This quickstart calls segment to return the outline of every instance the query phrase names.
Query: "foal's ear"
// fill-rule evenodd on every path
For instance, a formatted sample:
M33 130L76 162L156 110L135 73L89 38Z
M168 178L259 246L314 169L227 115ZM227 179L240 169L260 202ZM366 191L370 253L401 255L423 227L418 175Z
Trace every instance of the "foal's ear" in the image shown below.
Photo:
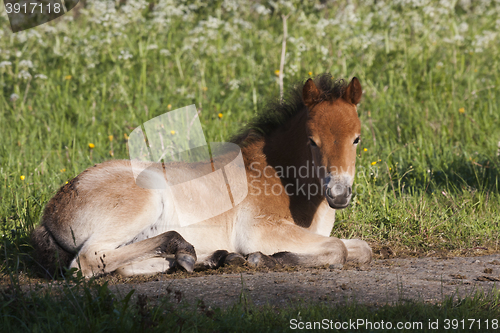
M306 82L303 88L303 100L305 105L307 106L311 105L315 101L319 99L320 93L318 89L311 78L309 78Z
M342 98L346 101L355 105L356 105L360 102L362 94L362 89L359 80L355 77L354 77L346 89Z

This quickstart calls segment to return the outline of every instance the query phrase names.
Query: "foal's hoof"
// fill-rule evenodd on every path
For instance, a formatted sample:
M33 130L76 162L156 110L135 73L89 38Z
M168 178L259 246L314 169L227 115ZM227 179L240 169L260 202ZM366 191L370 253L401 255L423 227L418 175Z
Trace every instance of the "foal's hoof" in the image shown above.
M189 254L183 253L181 253L176 255L176 263L182 267L188 272L193 272L195 263L196 263L196 258Z
M254 252L249 255L247 261L249 266L255 268L259 267L274 268L278 263L275 259L260 252Z
M230 266L243 267L246 262L245 258L240 254L238 253L229 253L224 260L224 265L226 266Z

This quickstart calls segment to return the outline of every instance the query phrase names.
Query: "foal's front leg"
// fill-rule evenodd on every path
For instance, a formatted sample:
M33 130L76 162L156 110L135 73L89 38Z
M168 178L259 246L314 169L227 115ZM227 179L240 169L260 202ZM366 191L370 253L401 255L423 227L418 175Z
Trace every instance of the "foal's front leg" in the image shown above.
M277 252L270 256L264 254L260 252L254 252L248 256L248 264L255 267L260 266L264 266L269 268L273 268L277 265L286 266L298 266L300 261L297 254L290 252ZM367 242L359 239L341 239L347 249L347 256L346 261L361 264L369 264L372 259L372 251Z
M306 266L310 267L321 266L328 264L344 264L348 257L348 249L342 240L332 237L327 237L316 234L285 220L261 223L258 219L257 222L246 226L240 226L237 232L236 243L236 247L241 253L250 254L249 259L250 265L260 265L261 260L268 261L270 260L280 264ZM259 252L265 256L253 254L254 252Z
M351 262L356 262L362 264L367 264L371 262L372 258L372 251L370 247L367 242L359 239L340 239L344 243L348 251L347 261Z
M214 269L218 268L222 266L243 266L246 262L246 260L241 254L233 252L229 252L226 250L218 250L209 255L201 256L194 266L194 271L202 271L210 269Z

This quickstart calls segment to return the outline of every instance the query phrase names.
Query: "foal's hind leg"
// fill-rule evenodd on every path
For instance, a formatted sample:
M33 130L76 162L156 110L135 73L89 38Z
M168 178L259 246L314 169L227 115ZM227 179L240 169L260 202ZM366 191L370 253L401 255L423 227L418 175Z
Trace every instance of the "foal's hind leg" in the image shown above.
M114 249L100 250L101 246L98 244L93 246L89 245L83 247L78 256L71 265L71 268L76 267L80 267L84 276L88 276L104 274L112 272L122 267L154 258L161 258L167 255L175 255L175 262L184 268L188 271L192 271L196 260L196 254L193 246L186 241L181 235L174 231L170 231L151 238Z
M127 276L144 275L150 275L160 273L167 273L171 268L175 266L175 258L171 258L155 257L137 262L118 268L115 272L122 276L129 277Z

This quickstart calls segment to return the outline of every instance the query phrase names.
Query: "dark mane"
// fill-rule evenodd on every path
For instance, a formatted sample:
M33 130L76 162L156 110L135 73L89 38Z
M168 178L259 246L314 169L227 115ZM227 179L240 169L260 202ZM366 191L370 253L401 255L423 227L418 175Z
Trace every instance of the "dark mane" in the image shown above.
M276 100L269 102L266 108L258 113L239 133L232 137L230 141L240 145L248 143L256 139L272 132L281 126L305 108L305 106L302 98L303 82L296 84L291 90L287 92L282 100ZM330 74L326 73L314 77L314 82L321 93L320 101L334 101L342 96L347 86L346 82L342 79L338 80L334 80Z

